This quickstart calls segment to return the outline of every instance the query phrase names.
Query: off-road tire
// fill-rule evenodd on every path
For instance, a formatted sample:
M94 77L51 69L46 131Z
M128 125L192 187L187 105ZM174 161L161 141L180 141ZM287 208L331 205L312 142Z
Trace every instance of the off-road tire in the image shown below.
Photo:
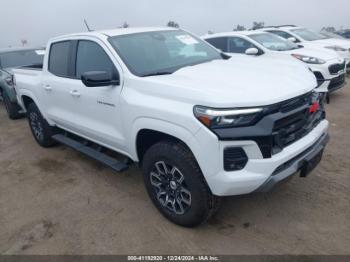
M47 121L43 117L35 103L32 103L28 106L27 111L27 115L30 128L35 139L39 145L46 148L54 146L54 145L58 143L56 141L52 139L52 137L56 132L55 128L50 126Z
M162 141L152 146L145 154L142 163L143 176L146 188L149 195L154 204L164 216L175 224L186 227L195 227L205 222L217 211L220 202L220 198L213 195L210 190L199 167L199 166L193 155L187 147L180 142L172 141ZM164 162L171 167L176 167L183 175L186 188L191 194L191 205L187 209L185 213L180 215L170 210L161 203L157 196L158 189L151 183L151 173L153 173L156 167L155 165L160 162Z

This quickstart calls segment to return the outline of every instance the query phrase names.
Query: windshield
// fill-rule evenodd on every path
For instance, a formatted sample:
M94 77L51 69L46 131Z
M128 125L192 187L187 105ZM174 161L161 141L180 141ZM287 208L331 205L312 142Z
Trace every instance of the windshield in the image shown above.
M329 39L329 37L325 36L307 29L293 29L290 31L294 33L303 39L307 41L312 41L325 39Z
M205 42L181 30L171 30L167 31L157 31L133 34L111 37L109 40L131 72L138 76L147 76L161 74L170 74L184 67L199 64L218 59L223 59L220 52L215 49Z
M0 53L0 59L1 67L4 68L11 68L25 66L31 65L42 64L43 62L44 54L45 50L24 50L20 51L15 51L4 53Z
M296 49L301 48L295 44L291 42L273 34L268 33L264 34L265 33L261 34L257 34L249 35L250 38L262 45L266 48L275 51L284 51Z
M345 39L344 37L335 33L324 31L322 31L321 34L326 37L329 38Z

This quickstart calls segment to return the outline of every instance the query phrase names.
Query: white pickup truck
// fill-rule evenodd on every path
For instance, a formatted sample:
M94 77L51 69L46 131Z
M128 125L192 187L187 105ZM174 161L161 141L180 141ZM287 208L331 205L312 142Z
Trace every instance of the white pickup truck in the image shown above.
M119 171L123 171L134 161L142 167L146 187L150 197L161 213L174 223L189 227L199 225L208 219L218 207L220 197L270 191L273 186L297 173L305 178L319 163L328 140L328 122L325 118L322 95L312 92L317 85L314 75L298 60L288 60L270 63L246 57L231 59L201 39L183 30L164 28L134 28L76 34L54 38L48 42L43 70L17 69L15 73L15 86L20 103L27 112L30 127L37 142L44 147L49 147L59 142L69 146Z

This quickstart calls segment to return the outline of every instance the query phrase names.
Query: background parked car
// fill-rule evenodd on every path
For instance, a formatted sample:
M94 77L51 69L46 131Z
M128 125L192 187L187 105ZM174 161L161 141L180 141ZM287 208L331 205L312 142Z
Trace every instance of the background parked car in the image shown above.
M332 92L344 86L346 82L345 71L345 63L344 59L339 57L336 52L322 48L314 48L298 46L298 45L276 35L267 32L255 31L241 31L239 32L231 32L208 35L203 38L217 48L231 55L253 55L271 59L270 63L276 63L278 58L285 60L295 58L305 63L314 73L318 82L317 91L322 92Z
M342 33L336 32L331 32L323 30L323 31L320 32L320 34L328 38L344 39L347 39L340 34Z
M12 69L24 66L35 66L39 68L42 67L43 59L45 51L43 48L21 48L17 49L10 49L0 50L0 94L2 98L7 112L10 119L18 119L21 115L21 108L17 102L16 93L14 88L13 73Z
M306 47L317 47L329 49L337 52L339 56L345 59L347 63L347 70L350 71L350 41L346 39L343 39L328 37L312 31L306 28L291 25L289 26L278 26L266 27L260 30L269 32L280 36L291 41L302 45Z
M336 33L343 37L349 39L350 39L350 29L346 30L339 31Z

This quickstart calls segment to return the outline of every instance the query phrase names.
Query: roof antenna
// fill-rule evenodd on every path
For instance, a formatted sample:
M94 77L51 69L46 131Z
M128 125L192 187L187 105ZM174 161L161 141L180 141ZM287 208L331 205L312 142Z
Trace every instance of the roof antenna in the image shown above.
M94 30L91 30L88 24L86 19L84 19L84 22L87 28L88 32L92 32Z

